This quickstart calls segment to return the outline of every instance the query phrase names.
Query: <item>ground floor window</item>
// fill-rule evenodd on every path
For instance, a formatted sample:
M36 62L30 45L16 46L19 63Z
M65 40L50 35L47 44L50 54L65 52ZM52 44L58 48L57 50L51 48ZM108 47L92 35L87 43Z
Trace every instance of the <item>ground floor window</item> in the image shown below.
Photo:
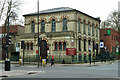
M66 42L55 42L54 45L54 49L57 50L66 50Z

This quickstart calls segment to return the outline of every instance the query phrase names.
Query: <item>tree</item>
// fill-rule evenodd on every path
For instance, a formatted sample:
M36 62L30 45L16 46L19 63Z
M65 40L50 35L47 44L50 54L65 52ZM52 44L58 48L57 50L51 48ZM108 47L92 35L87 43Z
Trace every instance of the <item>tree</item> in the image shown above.
M101 28L111 28L118 31L119 26L118 19L118 11L115 10L111 12L108 16L107 20L103 21L101 24Z
M6 26L7 22L8 16L10 16L10 23L11 25L13 21L18 20L18 14L20 10L19 5L20 7L21 2L20 4L20 0L0 0L0 6L1 4L0 9L0 24L1 22L3 26Z
M0 0L0 25L2 25L5 31L4 32L4 40L5 40L6 27L8 23L8 17L9 19L9 24L11 25L16 24L16 21L17 19L19 23L18 14L20 10L19 6L22 4L20 2L22 1L18 0ZM3 41L3 42L4 42L5 41Z

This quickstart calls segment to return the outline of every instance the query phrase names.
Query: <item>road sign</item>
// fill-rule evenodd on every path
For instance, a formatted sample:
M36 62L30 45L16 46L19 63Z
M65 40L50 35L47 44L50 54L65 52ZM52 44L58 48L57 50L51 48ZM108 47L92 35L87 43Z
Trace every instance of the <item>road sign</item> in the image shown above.
M74 46L74 42L71 42L71 46Z
M103 48L104 46L104 42L100 42L100 48Z

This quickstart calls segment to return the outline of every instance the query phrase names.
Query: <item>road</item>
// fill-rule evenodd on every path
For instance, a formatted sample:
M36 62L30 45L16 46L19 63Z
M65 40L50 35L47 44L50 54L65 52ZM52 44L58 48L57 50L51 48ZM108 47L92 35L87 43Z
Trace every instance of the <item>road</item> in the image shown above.
M36 65L28 66L30 65L24 66L18 66L14 64L12 64L11 71L15 71L12 73L20 74L18 75L13 76L15 75L13 75L9 77L9 76L7 77L12 78L118 78L118 68L120 71L119 67L120 68L118 65L118 62L114 62L116 63L109 64L107 63L103 65L95 66L88 66L90 65L83 66L78 66L80 65L76 66L53 66L41 67L37 68ZM34 73L32 74L26 74L28 73ZM3 67L4 69L4 65L2 65Z

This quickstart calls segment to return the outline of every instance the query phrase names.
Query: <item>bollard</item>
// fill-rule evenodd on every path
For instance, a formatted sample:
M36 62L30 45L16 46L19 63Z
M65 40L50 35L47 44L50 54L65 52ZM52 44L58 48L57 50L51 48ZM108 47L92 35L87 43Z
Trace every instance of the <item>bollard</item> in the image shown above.
M10 60L8 59L6 60L5 61L5 71L10 71Z

